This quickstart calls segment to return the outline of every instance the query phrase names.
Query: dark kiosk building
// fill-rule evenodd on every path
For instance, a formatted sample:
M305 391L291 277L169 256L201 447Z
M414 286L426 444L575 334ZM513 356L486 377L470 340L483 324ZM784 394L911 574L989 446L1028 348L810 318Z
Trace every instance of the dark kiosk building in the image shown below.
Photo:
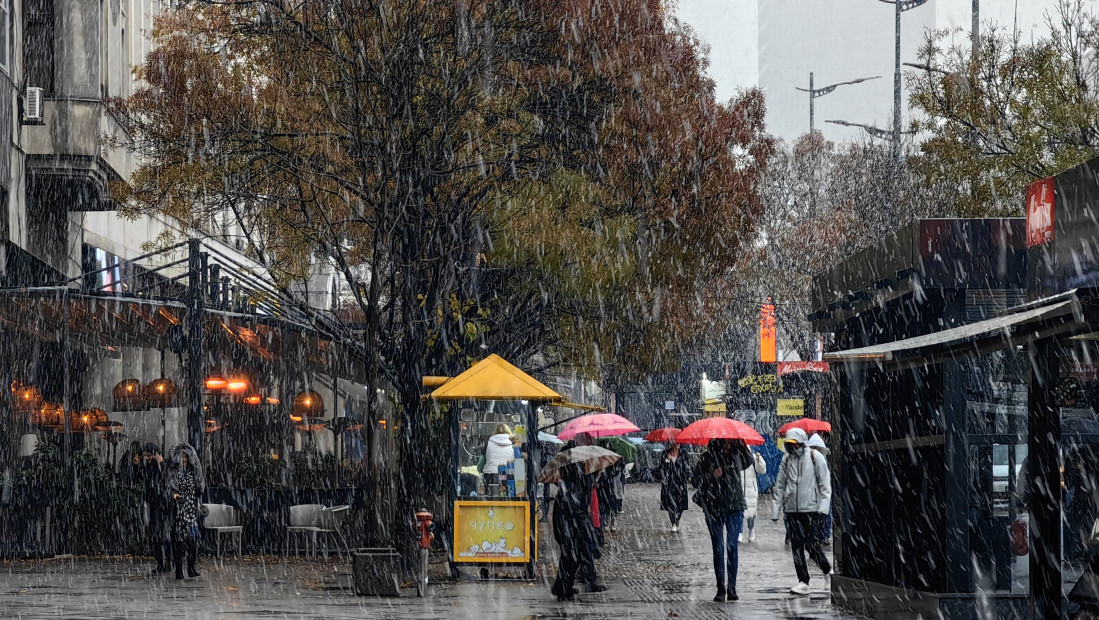
M1091 535L1099 504L1099 265L1099 184L1099 159L1030 187L1026 219L920 220L821 275L814 284L814 327L835 336L828 359L838 388L833 421L837 575L831 582L835 603L878 617L1019 618L1071 618L1097 601L1089 567L1096 555Z

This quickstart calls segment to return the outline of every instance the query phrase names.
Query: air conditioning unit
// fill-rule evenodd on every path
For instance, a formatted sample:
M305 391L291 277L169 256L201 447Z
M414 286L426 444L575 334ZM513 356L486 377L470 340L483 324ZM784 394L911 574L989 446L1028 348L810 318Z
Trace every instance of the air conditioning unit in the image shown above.
M24 123L29 124L39 124L43 123L44 89L40 87L28 86L26 92L24 110Z

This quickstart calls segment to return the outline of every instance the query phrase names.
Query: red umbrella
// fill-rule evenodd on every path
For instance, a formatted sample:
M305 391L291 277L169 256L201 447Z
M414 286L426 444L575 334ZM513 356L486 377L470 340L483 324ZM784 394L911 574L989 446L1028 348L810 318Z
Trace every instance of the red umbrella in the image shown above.
M790 429L797 428L804 430L807 434L811 434L819 432L831 433L831 426L829 422L810 418L804 418L786 424L779 428L779 434L784 436Z
M764 439L753 428L742 422L721 417L703 419L695 422L686 427L676 438L677 443L683 443L699 445L706 445L713 439L738 439L743 440L750 445L760 445L765 443Z
M681 429L666 427L650 431L644 438L645 441L656 442L673 442L682 431Z
M557 435L560 440L568 440L574 438L577 433L587 433L593 437L597 437L621 435L641 430L627 419L619 415L611 413L598 413L581 416L568 423L564 429Z

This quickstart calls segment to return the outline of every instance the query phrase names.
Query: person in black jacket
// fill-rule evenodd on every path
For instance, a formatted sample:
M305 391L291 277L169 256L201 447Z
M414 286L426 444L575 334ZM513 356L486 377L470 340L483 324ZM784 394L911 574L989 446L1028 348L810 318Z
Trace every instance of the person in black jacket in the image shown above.
M740 473L753 463L753 455L743 440L712 439L694 471L691 481L692 485L697 488L696 501L702 507L711 539L715 573L718 584L714 602L737 601L736 580L738 568L738 539L743 523L743 514L746 506Z
M157 565L154 574L163 574L171 569L171 555L168 551L171 516L171 506L168 500L166 485L166 465L157 445L148 442L144 447L142 477L144 488L144 497L149 509L149 526L148 533L150 542Z
M560 600L573 600L575 596L574 582L578 571L580 571L595 544L594 532L590 514L591 507L590 503L591 491L590 481L579 464L572 464L562 469L557 495L554 500L552 524L554 537L559 546L560 552L557 577L550 591Z
M686 455L681 453L679 444L672 443L663 453L656 471L657 476L661 482L660 508L667 512L671 523L671 529L673 533L677 532L682 513L689 509L688 492L688 483L691 476L691 469Z

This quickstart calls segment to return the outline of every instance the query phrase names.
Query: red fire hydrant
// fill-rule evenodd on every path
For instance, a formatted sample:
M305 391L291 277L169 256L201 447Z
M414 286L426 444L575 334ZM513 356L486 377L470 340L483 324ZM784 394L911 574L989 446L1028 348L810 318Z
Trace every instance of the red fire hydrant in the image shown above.
M429 554L430 547L434 539L433 526L433 515L425 508L423 508L415 514L420 534L418 545L420 549L421 563L421 574L417 584L417 590L418 596L424 596L428 582Z
M433 526L433 515L425 509L421 509L415 515L420 533L418 544L421 549L429 549L434 539Z

